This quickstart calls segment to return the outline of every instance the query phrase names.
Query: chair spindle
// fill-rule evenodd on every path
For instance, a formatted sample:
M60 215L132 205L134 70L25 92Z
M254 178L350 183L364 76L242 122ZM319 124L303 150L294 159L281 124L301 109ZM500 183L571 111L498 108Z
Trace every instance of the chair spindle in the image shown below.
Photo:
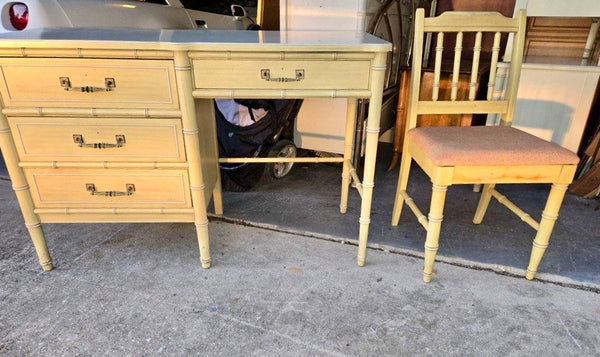
M494 41L492 51L492 56L490 66L490 72L488 85L487 98L488 102L492 100L494 91L496 76L498 59L500 50L500 44L501 34L500 32L496 32L494 37Z
M451 100L456 102L458 90L458 84L462 51L463 32L458 32L456 35L455 52L453 68L451 88Z
M475 100L476 92L477 81L479 66L480 56L481 50L482 32L476 32L475 44L473 48L473 57L471 73L471 78L469 86L469 100Z
M437 101L439 96L440 79L441 71L442 54L443 50L443 44L444 34L443 32L439 32L437 37L436 52L434 72L434 79L432 97L432 101Z

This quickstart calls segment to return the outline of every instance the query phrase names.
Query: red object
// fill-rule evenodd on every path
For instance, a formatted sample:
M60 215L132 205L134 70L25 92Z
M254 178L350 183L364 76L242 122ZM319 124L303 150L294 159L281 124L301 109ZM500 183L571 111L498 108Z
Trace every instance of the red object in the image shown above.
M28 8L26 4L22 3L14 3L9 9L9 15L10 21L13 27L17 30L21 30L25 29L28 23Z

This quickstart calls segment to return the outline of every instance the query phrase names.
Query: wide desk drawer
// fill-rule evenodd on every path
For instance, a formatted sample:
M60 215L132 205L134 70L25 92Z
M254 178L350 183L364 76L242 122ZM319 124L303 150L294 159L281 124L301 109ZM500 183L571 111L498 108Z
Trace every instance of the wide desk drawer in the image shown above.
M99 119L24 117L13 117L8 119L11 130L21 161L72 161L165 162L184 162L186 157L182 134L181 121L177 119L125 119L103 118Z
M167 60L75 59L5 58L0 60L0 68L4 80L0 88L5 107L69 107L116 108L163 108L174 109L179 107L177 97L174 67L172 62Z
M268 58L264 59L229 59L197 58L193 59L194 84L196 89L256 89L265 90L274 89L297 90L369 90L369 76L371 63L368 58L340 59L329 59L324 56L309 57L307 53L305 59L298 55L293 58L282 60Z
M188 175L186 170L152 170L88 169L26 169L25 173L30 186L34 203L37 208L67 207L76 208L109 208L116 207L139 208L176 208L191 207Z

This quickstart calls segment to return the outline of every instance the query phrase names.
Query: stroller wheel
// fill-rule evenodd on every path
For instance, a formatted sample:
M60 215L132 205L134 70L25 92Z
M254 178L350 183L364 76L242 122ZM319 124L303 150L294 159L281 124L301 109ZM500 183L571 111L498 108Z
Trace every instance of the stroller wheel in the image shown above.
M276 142L270 150L268 156L271 157L282 157L291 158L296 157L296 148L294 144L291 140L281 140ZM294 163L292 162L288 162L286 163L282 162L278 163L267 164L266 167L268 171L272 177L278 179L282 178L288 174L292 168Z

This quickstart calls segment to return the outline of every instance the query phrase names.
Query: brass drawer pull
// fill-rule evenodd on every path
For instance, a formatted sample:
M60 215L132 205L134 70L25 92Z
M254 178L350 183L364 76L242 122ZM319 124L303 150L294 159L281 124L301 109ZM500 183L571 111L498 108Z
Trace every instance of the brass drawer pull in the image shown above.
M97 92L112 91L116 86L114 78L105 78L105 87L84 86L78 87L72 87L69 77L60 77L59 80L61 85L66 91L91 92Z
M94 183L88 183L84 186L86 186L86 191L90 192L91 195L106 196L111 196L109 197L118 196L128 196L132 195L135 191L135 185L133 184L127 184L125 185L126 189L126 191L97 191Z
M266 81L285 82L290 82L299 81L303 80L305 76L304 74L304 70L302 69L298 69L295 71L296 75L296 78L282 77L271 78L269 69L261 69L261 79L265 79Z
M107 148L115 148L123 147L126 141L124 135L115 135L116 143L85 143L83 136L80 134L73 134L73 140L79 147L94 148L102 149Z

